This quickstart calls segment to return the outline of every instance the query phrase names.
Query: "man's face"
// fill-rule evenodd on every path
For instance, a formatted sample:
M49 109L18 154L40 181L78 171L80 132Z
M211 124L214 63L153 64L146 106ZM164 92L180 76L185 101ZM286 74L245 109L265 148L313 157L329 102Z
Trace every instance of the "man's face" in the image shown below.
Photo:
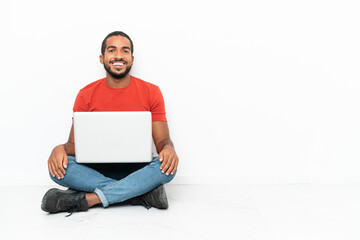
M104 67L107 72L113 77L117 79L123 78L130 72L133 62L134 58L131 53L131 46L130 42L126 37L118 36L113 36L108 38L106 42L106 46L104 54L100 56L100 60Z

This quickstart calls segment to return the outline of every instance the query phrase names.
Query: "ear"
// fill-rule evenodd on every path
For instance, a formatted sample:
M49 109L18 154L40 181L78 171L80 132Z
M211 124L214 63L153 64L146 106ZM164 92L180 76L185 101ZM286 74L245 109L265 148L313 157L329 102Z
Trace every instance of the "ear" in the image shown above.
M132 56L132 62L134 62L134 56Z
M101 64L104 64L103 59L103 55L100 55L99 57Z

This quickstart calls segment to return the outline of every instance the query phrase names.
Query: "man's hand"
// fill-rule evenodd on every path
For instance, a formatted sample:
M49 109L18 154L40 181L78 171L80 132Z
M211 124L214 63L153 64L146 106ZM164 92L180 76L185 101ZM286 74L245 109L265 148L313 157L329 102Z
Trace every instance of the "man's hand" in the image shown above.
M171 145L165 145L161 152L159 154L159 159L162 163L160 167L161 171L167 175L172 174L172 176L175 172L177 168L179 160L177 155L174 149Z
M154 121L152 124L152 128L153 138L157 151L159 154L159 159L162 163L160 167L161 171L167 175L171 174L174 175L177 168L179 160L174 148L173 144L170 138L167 122L163 121Z
M65 146L63 145L57 145L53 150L48 160L48 166L50 174L54 177L56 177L59 179L63 178L65 174L65 169L67 168L68 160L67 154L65 150Z

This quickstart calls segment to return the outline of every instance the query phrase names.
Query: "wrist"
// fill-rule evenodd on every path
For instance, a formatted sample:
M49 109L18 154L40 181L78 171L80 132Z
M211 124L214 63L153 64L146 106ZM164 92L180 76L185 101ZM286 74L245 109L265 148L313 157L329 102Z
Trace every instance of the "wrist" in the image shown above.
M74 144L70 142L65 142L67 143L60 145L63 147L66 154L69 155L75 156L75 148Z
M61 145L57 145L54 149L56 151L66 151L66 148L64 144L59 144Z
M168 144L164 145L164 146L162 150L165 150L169 152L175 152L175 150L172 144Z
M55 149L60 149L58 150L62 149L65 149L65 145L63 144L62 144L55 146L54 150Z
M167 144L165 144L163 148L163 149L168 148L173 148L173 146L169 143Z

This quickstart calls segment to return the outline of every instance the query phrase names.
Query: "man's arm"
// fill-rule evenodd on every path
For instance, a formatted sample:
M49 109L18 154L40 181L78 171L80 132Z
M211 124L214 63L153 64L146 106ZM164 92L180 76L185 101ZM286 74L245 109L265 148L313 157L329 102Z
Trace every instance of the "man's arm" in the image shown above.
M75 152L74 137L74 126L72 123L72 125L69 136L68 141L68 142L62 145L65 147L65 152L66 150L67 155L75 156Z
M179 160L174 148L174 146L170 138L167 122L159 121L157 121L152 123L152 133L154 141L157 151L159 154L159 159L162 163L160 167L162 173L166 173L166 175L173 174L174 174L177 168Z
M71 155L75 156L74 135L74 129L73 125L72 125L68 141L67 143L56 146L51 153L51 154L48 160L48 166L50 174L54 177L56 177L59 179L63 178L66 172L65 169L67 168L68 160L67 155Z

